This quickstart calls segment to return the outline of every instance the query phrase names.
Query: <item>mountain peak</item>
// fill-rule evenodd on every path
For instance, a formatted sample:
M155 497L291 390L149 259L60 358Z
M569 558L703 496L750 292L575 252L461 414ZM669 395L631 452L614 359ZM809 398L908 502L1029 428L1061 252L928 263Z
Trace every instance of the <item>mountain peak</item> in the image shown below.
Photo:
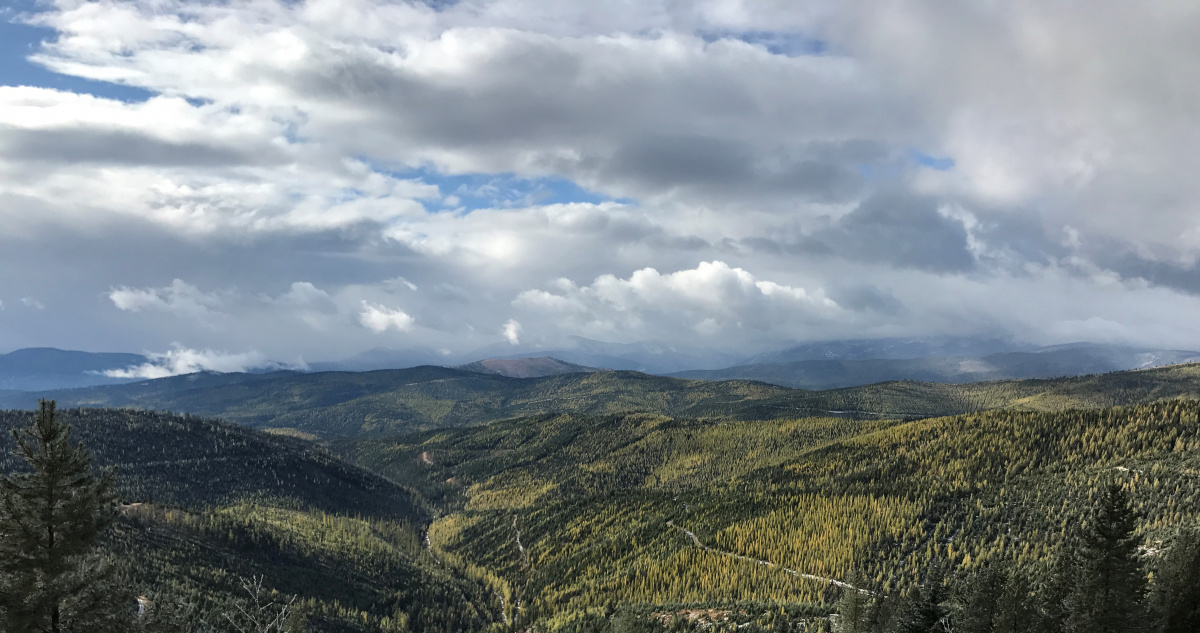
M485 359L457 367L462 370L494 375L498 375L515 378L533 378L575 373L587 373L604 370L570 363L551 357L541 357L509 359Z

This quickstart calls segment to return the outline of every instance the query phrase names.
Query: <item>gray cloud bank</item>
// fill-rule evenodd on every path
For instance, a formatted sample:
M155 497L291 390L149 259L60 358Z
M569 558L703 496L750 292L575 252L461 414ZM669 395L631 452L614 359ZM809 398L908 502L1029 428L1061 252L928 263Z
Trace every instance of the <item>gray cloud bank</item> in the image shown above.
M365 0L229 3L159 0L57 1L44 11L19 18L57 31L30 59L56 72L147 89L157 96L140 103L28 86L0 86L0 349L35 345L161 351L161 365L189 367L210 357L299 364L384 347L463 351L497 343L515 349L552 348L578 335L616 342L655 339L678 348L752 352L796 340L944 334L1009 336L1034 343L1098 340L1190 348L1199 347L1200 180L1197 173L1200 8L1185 3L1055 2L970 3L742 2L737 0L619 3L466 0L445 6ZM585 199L540 203L520 193L521 182L573 184L589 192ZM463 207L459 176L493 177L493 205Z

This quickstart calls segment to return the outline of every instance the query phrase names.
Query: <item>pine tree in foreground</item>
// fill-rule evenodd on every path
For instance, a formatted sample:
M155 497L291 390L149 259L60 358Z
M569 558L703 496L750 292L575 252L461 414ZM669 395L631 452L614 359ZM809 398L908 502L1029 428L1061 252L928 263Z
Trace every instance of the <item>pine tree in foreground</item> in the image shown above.
M959 602L961 606L955 618L955 631L961 633L993 633L1002 595L1007 578L1007 569L1001 569L999 565L988 565L976 571L965 579L965 585L959 588Z
M1074 590L1069 600L1070 614L1065 624L1068 633L1131 633L1141 630L1145 621L1142 601L1146 586L1146 577L1138 557L1140 539L1133 534L1137 526L1137 516L1126 493L1120 485L1112 484L1102 494L1080 540Z
M998 599L990 633L1027 633L1045 629L1037 628L1044 623L1037 611L1028 579L1018 571L1010 569Z
M1163 633L1193 633L1200 630L1200 533L1194 529L1182 530L1164 556L1155 574L1155 587L1151 598L1158 616L1157 630Z
M93 472L91 455L85 448L71 442L71 427L56 418L53 401L41 401L31 428L13 430L17 455L27 463L30 470L0 478L0 630L10 633L104 633L128 630L133 614L133 602L114 589L111 567L92 552L96 539L116 518L116 502L111 471L97 477Z
M870 600L867 594L857 588L863 584L860 577L857 573L853 573L846 579L850 587L845 588L841 599L838 604L838 614L834 628L834 633L866 633L869 629L869 622Z
M936 565L929 570L925 585L916 587L903 607L895 624L895 633L947 633L952 630L949 619L949 613L944 603L947 598L940 567Z

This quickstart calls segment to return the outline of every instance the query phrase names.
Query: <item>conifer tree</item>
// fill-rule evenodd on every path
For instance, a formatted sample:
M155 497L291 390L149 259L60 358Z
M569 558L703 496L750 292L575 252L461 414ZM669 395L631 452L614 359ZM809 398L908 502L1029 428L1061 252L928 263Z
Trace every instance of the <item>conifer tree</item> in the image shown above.
M101 633L126 630L133 615L133 604L112 594L111 567L91 553L97 538L114 520L116 502L111 471L97 477L93 472L90 452L71 441L71 427L56 418L53 401L41 401L31 428L13 430L18 455L28 464L29 470L0 478L0 606L3 612L2 629L8 633Z
M901 597L896 592L886 593L880 591L869 607L867 618L867 630L874 633L889 630L895 622L903 613L905 606Z
M1138 519L1128 496L1119 484L1112 484L1102 492L1088 524L1081 536L1077 562L1076 583L1069 602L1070 613L1066 623L1068 633L1131 633L1139 630L1144 622L1142 603L1146 582L1138 556L1139 540L1134 534Z
M1077 579L1078 566L1077 535L1071 535L1066 541L1054 559L1050 571L1036 588L1036 598L1039 615L1036 631L1040 633L1060 633L1065 630L1067 620L1070 614L1071 599Z
M963 633L992 633L1006 578L1004 571L990 564L970 575L962 592L961 607L955 619L957 625L955 630Z
M843 595L838 604L838 615L834 629L834 633L864 633L868 632L869 600L866 594L858 588L862 582L858 574L852 573L846 581L850 586L844 589Z
M1041 621L1032 597L1029 580L1018 570L1010 570L996 606L991 633L1026 633L1036 630Z
M1200 533L1194 529L1182 530L1164 556L1155 574L1155 586L1152 598L1157 618L1157 630L1161 633L1186 633L1200 631Z
M949 613L944 604L945 596L945 589L943 585L943 577L939 568L935 566L929 573L925 586L916 588L903 609L896 626L897 633L944 633L951 630L948 624Z

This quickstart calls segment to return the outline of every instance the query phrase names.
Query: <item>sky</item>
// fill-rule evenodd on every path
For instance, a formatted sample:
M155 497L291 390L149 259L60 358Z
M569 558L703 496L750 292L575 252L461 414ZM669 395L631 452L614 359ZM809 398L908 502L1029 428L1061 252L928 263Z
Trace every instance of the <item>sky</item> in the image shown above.
M742 0L466 0L428 3L368 0L16 0L0 14L0 351L33 346L150 353L191 367L242 368L270 360L294 364L342 358L373 348L426 348L449 356L480 348L517 353L562 347L578 337L616 343L651 341L678 350L748 354L803 341L877 337L988 336L1035 344L1091 341L1200 350L1200 24L1200 4L1192 2Z

